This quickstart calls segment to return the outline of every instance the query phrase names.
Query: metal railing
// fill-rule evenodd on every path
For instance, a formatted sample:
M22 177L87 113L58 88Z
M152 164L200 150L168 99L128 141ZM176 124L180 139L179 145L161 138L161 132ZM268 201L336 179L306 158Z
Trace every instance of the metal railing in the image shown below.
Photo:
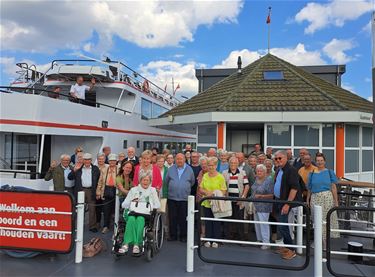
M300 202L277 200L240 198L228 197L204 197L198 204L201 209L197 210L194 209L195 200L194 196L189 196L188 203L188 213L187 217L188 223L187 254L187 272L194 272L194 266L193 262L194 256L194 249L197 249L198 256L203 261L207 263L255 267L286 270L303 270L308 267L310 260L310 211L308 207L305 203ZM277 265L273 264L244 262L223 260L210 259L202 255L201 247L201 243L206 241L235 244L254 245L260 246L263 245L275 247L281 247L296 248L298 252L302 254L302 249L305 249L306 253L304 263L300 266L293 266ZM267 222L263 221L250 220L202 217L202 202L207 200L217 200L255 203L286 204L301 207L306 215L306 223L302 222L303 213L299 213L298 223ZM224 239L204 238L200 237L200 228L202 221L208 221L227 222L247 224L248 223L273 225L286 226L297 226L297 245L291 245L272 243L266 243ZM194 245L194 214L199 212L198 221L197 235L200 239L197 246ZM303 245L303 228L306 228L306 245Z
M337 251L331 249L331 241L330 236L331 232L336 232L348 235L352 234L355 235L366 235L360 237L364 238L371 239L375 240L375 227L371 227L372 231L355 230L339 229L335 229L331 228L331 217L332 213L339 211L354 211L352 210L361 211L366 211L370 212L375 213L375 208L369 207L334 207L328 211L326 221L326 250L327 268L330 273L335 276L344 277L359 277L364 275L351 275L335 272L332 266L332 255L342 255L351 256L366 257L375 258L375 251L372 250L373 254L365 253L361 253L345 251Z
M50 95L55 95L57 96L66 98L66 99L75 103L79 103L89 106L100 108L101 107L106 107L114 110L114 112L119 111L123 112L125 114L131 114L132 112L127 110L112 106L102 103L94 101L79 99L79 101L75 102L76 100L75 98L68 94L66 94L59 92L60 93L49 90L43 89L38 89L34 88L33 90L34 90L41 93L38 94L41 95L44 93L46 93ZM20 93L15 91L14 92L15 87L4 86L0 86L0 92L3 93ZM48 95L44 96L48 98Z

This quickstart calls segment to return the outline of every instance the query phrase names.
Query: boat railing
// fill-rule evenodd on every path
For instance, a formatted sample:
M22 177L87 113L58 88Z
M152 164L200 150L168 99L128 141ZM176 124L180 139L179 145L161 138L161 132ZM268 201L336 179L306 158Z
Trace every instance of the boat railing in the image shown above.
M48 97L52 95L65 98L70 101L74 103L78 103L89 106L100 108L100 107L104 107L112 109L115 112L119 111L125 114L125 115L132 114L132 112L124 109L102 103L94 101L87 100L81 99L78 101L73 97L71 95L44 89L33 88L34 93L32 94L35 94L43 96L43 94ZM14 87L3 86L0 86L0 92L3 93L20 93L18 92L17 90L16 92Z
M136 89L157 99L162 101L172 107L177 106L181 101L171 94L138 72L134 70L128 66L124 63L117 61L113 61L108 59L104 60L99 60L88 57L84 59L61 59L52 61L51 65L51 69L56 66L65 65L60 63L74 62L78 65L85 63L97 63L103 65L105 65L112 74L112 76L108 76L113 81L123 82ZM92 74L92 66L89 73Z

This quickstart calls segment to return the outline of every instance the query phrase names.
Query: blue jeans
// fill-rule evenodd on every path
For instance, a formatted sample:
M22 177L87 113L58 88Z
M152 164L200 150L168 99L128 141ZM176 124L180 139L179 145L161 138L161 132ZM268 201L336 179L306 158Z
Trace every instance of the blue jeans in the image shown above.
M284 225L277 225L277 232L279 237L283 238L284 244L293 244L293 241L290 235L289 228L288 226ZM290 207L288 214L281 214L282 207L285 205L281 203L276 203L275 205L275 209L276 213L277 221L281 223L288 223L288 215L291 209ZM294 250L294 248L289 248L290 250Z

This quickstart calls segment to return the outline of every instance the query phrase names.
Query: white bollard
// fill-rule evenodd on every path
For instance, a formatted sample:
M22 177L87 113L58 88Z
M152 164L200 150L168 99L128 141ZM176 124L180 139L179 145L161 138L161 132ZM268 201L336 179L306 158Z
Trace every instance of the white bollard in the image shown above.
M195 197L193 196L189 196L188 199L187 220L187 251L186 268L187 272L194 272L194 227L195 207Z
M322 245L323 241L322 234L323 223L322 212L322 207L320 206L314 205L314 258L314 277L321 277L323 276L322 267L323 269Z
M302 227L303 221L303 208L304 207L300 206L296 209L298 209L297 218L297 224L302 224L297 227L297 245L302 245L303 243L303 225ZM304 252L303 251L302 247L298 247L297 250L297 254L301 254L300 255Z
M75 263L80 263L82 262L83 242L84 220L84 210L85 194L83 191L79 191L81 192L78 192L77 200L77 204L76 208L77 210L76 235L76 248L75 259Z
M114 234L118 233L117 232L119 219L120 213L120 202L118 194L118 189L116 189L115 206L115 211L114 224L115 222L114 227Z

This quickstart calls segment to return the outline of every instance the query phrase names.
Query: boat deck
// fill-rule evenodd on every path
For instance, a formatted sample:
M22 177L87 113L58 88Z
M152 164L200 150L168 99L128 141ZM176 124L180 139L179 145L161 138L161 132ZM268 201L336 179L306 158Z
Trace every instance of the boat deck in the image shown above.
M111 244L109 235L96 235L103 236L108 245L108 250L103 252L92 258L85 258L81 264L74 264L74 250L70 254L62 255L43 254L31 259L18 259L10 257L2 253L0 255L0 270L1 276L121 276L240 276L313 276L313 267L314 261L312 253L309 265L304 271L278 270L254 267L236 266L213 264L206 263L200 260L196 253L195 258L195 272L191 273L186 273L186 243L165 241L162 250L148 263L145 256L137 257L125 256L116 261L110 251ZM225 245L217 249L202 249L202 254L207 258L255 262L281 265L298 266L304 264L305 256L299 256L291 261L282 260L278 255L269 250L261 250L257 247L250 246L243 247L235 245ZM346 256L335 257L331 265L336 272L359 276L375 276L375 262L373 258L372 265L355 264L349 261ZM374 251L374 247L369 239L354 238L338 239L333 242L333 249L345 251L346 240L354 240L360 242L367 242L364 248ZM91 233L85 233L85 242L95 235ZM324 264L323 266L324 276L331 276Z

